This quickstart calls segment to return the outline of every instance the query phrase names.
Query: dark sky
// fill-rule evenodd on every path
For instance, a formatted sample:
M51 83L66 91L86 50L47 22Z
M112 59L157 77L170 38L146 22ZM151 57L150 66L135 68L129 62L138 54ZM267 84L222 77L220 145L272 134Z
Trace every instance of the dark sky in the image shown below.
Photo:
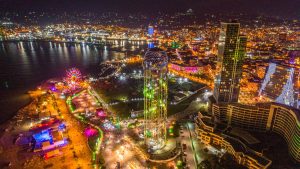
M206 12L215 13L220 13L233 12L231 11L253 14L257 14L261 13L272 16L291 16L300 18L300 0L0 0L0 10L16 10L20 11L29 10L44 10L55 9L55 11L91 11L95 12L110 11L114 11L130 13L143 12L148 13L160 11L165 12L169 12L184 11L191 8L197 13L202 13Z

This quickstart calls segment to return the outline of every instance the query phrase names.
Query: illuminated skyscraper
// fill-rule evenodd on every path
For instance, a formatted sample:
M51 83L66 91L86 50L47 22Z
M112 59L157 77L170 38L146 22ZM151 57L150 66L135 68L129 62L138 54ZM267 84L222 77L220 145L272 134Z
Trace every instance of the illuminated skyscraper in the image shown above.
M148 36L152 37L154 33L154 27L152 26L148 26Z
M148 147L152 149L158 149L164 146L166 138L166 131L167 109L167 87L168 89L167 80L168 82L167 75L167 71L168 58L165 52L158 48L151 48L146 52L143 65L144 71L144 121L145 119L144 126L144 132L145 142Z
M263 82L259 91L259 95L262 95L271 99L278 103L279 103L299 108L299 68L295 67L292 66L294 65L289 66L281 65L274 63L270 63L266 74Z
M239 95L240 87L239 83L242 76L242 67L245 54L246 50L246 44L247 38L240 35L240 23L221 23L221 29L219 38L218 57L217 70L217 74L215 79L214 96L217 102L237 102Z
M154 40L155 39L154 34L154 27L149 25L148 28L148 35L150 39L149 38L148 44L148 48L154 48L155 47Z

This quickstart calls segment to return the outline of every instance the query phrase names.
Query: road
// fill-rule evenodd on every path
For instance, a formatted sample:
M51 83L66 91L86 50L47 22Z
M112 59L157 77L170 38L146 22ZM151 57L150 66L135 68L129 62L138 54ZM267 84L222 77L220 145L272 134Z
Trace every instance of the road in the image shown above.
M196 169L197 164L201 163L203 160L207 159L207 155L204 151L205 145L199 142L199 141L195 132L195 130L194 123L190 122L186 122L181 125L182 127L180 134L179 140L181 141L181 144L186 144L186 150L184 150L184 157L186 157L186 159L187 167L190 169Z
M197 163L196 158L195 160L194 152L192 144L189 130L187 126L187 124L183 125L181 130L179 139L180 139L182 145L186 144L186 148L187 149L183 150L184 154L184 158L186 159L187 167L190 169L196 169Z

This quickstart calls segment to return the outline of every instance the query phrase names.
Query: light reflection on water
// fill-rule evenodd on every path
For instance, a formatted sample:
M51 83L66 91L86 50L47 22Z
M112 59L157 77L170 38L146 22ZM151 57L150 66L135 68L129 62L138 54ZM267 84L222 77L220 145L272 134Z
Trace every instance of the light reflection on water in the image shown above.
M123 44L117 49L121 50L113 50L107 46L103 47L78 44L57 43L49 42L17 42L19 43L9 42L1 43L0 54L0 88L5 89L4 83L8 83L9 88L16 88L26 86L31 84L35 85L39 82L52 77L62 76L67 68L73 67L77 67L85 73L96 73L98 69L98 65L105 60L117 59L121 59L125 57L128 50L137 49L136 52L143 47L137 46L138 42L130 43L123 41L118 42L114 41L114 43Z
M106 60L119 59L125 58L128 53L136 54L140 54L140 50L147 47L142 43L122 41L118 42L114 41L114 45L106 46L92 46L80 44L59 43L49 42L0 42L0 105L4 101L3 96L12 96L11 93L23 93L29 89L37 86L41 82L50 78L59 77L64 76L66 68L77 67L85 74L96 74L99 70L100 63ZM135 52L131 49L136 49Z

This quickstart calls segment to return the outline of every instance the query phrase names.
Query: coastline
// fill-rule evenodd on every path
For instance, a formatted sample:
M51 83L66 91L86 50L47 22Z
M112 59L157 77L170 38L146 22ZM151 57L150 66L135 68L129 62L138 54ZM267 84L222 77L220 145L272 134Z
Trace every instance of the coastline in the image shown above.
M4 124L8 121L12 119L18 112L21 109L25 107L29 104L30 104L32 100L30 96L27 92L23 91L4 91L6 92L1 92L0 95L1 98L6 98L0 100L0 107L2 107L2 109L0 111L0 125Z

